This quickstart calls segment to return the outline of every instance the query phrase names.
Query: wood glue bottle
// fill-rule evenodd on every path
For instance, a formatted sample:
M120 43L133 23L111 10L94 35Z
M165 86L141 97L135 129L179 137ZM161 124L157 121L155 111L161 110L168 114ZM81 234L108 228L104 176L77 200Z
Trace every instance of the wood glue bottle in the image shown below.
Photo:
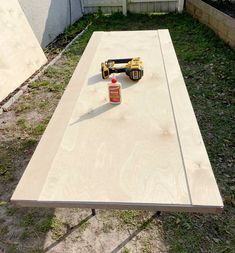
M113 104L120 104L121 102L121 83L117 82L117 80L115 76L113 76L111 81L112 82L108 84L109 100L110 103Z

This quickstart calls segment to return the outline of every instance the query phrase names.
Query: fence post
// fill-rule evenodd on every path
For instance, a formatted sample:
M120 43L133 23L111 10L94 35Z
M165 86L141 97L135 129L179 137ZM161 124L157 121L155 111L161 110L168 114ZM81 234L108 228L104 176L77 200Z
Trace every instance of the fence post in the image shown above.
M183 10L184 6L184 0L178 0L178 11L180 14Z
M84 14L84 4L83 0L80 0L80 3L82 14Z
M127 0L122 0L122 3L123 15L125 15L126 17L127 13Z

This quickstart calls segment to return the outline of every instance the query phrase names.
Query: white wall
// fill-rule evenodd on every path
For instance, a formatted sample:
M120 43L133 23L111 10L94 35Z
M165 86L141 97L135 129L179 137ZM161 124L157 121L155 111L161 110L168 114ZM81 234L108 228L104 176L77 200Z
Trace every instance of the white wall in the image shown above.
M44 47L54 40L59 34L63 32L66 27L70 25L70 20L72 24L73 23L82 16L81 5L80 0L18 0L38 40L42 47ZM70 14L70 2L71 4L71 17Z

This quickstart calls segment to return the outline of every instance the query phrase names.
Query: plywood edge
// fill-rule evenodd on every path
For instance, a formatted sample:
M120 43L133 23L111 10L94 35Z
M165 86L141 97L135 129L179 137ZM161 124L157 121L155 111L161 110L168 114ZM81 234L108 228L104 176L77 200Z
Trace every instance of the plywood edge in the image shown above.
M0 86L0 101L4 101L9 96L26 81L38 70L45 64L47 63L47 59L20 5L17 0L11 1L2 1L0 6L1 20L0 26L1 31L0 44L1 49L0 52L1 56L0 77L1 81Z
M63 136L65 127L66 127L75 104L77 100L78 94L80 92L88 71L87 67L92 59L98 45L101 39L102 32L95 32L92 36L85 50L67 87L51 119L30 161L11 198L11 202L16 202L26 200L35 202L38 199L55 154ZM47 147L47 152L45 152L45 147Z
M194 112L184 81L179 65L176 54L173 47L169 32L168 30L158 30L161 46L168 82L175 118L179 139L179 144L181 147L182 155L185 167L186 177L190 191L192 205L211 205L223 207L223 203L210 163Z
M67 202L61 201L39 201L33 200L35 201L19 200L15 200L11 201L17 206L28 207L33 207L56 208L80 208L103 209L118 209L123 210L127 209L136 210L142 210L172 212L186 212L205 213L218 214L223 211L223 206L205 206L181 205L169 204L143 203L133 203L111 202L91 202L65 201Z

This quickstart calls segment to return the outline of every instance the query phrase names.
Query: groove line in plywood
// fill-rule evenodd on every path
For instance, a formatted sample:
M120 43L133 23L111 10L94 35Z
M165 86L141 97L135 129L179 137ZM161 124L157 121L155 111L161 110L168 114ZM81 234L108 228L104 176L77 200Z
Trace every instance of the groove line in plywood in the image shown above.
M192 205L192 199L189 185L188 178L186 170L186 166L185 164L184 157L182 149L181 141L180 140L178 128L176 118L174 109L172 99L172 95L170 90L169 83L168 75L166 69L165 61L162 49L161 42L159 35L159 32L157 31L159 43L160 44L160 48L163 62L165 77L166 75L167 84L169 95L171 105L174 121L175 126L177 134L178 142L182 159L183 166L184 170L185 178L187 186L190 202Z
M223 204L215 178L206 150L194 112L186 86L184 81L173 45L168 30L159 30L160 39L162 43L163 55L166 65L166 72L169 73L168 76L169 85L171 92L175 96L172 96L172 101L175 113L178 129L179 136L181 141L182 150L184 155L184 160L186 167L187 175L192 201L192 205L204 205L210 203L210 205L218 205L218 207L222 208Z

